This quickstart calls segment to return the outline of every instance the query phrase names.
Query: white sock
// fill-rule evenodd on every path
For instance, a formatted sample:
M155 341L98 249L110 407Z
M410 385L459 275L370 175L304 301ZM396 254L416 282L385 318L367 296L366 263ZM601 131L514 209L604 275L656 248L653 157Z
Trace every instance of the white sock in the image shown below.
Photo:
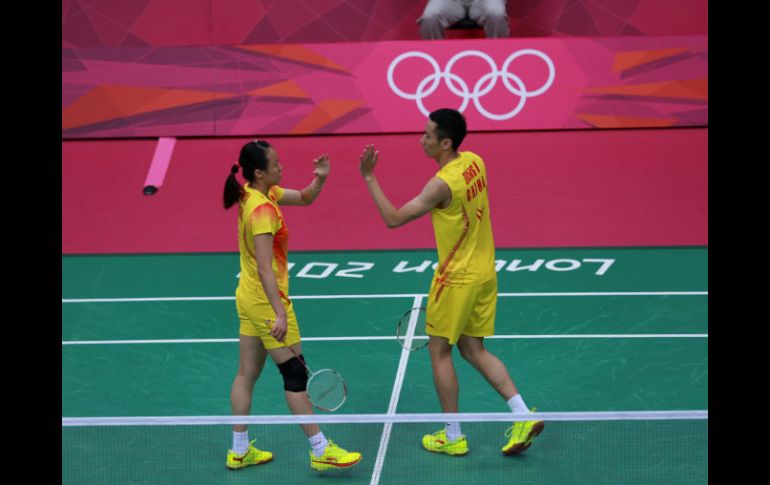
M244 454L248 451L249 447L249 442L248 431L241 432L237 432L233 431L233 451L239 456Z
M462 434L460 422L454 422L450 423L446 423L445 431L446 431L447 438L449 441L453 441L462 436Z
M511 399L507 401L507 403L512 412L517 413L530 413L529 409L524 402L520 394L515 394Z
M328 441L322 432L319 431L319 433L309 438L308 439L315 457L319 457L323 454L328 443Z

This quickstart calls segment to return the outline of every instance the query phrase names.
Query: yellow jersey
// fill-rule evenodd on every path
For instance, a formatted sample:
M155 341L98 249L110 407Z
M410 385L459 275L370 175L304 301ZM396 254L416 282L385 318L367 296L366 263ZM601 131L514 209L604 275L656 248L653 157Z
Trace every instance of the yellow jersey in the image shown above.
M434 208L431 213L439 261L434 277L436 283L445 286L472 286L482 284L496 277L494 244L490 218L487 185L487 175L485 165L481 157L469 151L459 152L457 158L448 163L434 175L447 183L451 191L452 199L450 205L443 209Z
M283 298L288 299L288 230L284 221L278 202L283 196L284 190L276 185L270 188L267 197L259 191L251 188L244 183L244 195L239 203L238 220L238 231L240 258L240 278L235 298L269 302L261 283L258 273L257 261L254 252L254 236L268 233L273 235L273 247L272 268L275 275L280 294Z

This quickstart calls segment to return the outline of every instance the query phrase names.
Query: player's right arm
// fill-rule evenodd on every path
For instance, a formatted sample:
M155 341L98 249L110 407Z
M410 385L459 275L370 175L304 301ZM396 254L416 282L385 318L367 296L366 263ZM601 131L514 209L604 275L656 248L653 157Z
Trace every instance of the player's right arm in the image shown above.
M270 330L271 335L279 341L283 341L287 331L287 315L286 310L281 299L275 274L272 268L273 246L273 235L269 233L254 235L254 245L259 277L261 283L264 291L276 315L276 319Z
M451 192L447 183L436 177L430 179L423 189L421 193L400 208L394 206L383 192L374 174L374 169L376 165L379 152L375 152L373 145L368 145L361 156L360 170L363 178L383 220L389 228L396 228L420 217L435 208L446 206L451 200Z

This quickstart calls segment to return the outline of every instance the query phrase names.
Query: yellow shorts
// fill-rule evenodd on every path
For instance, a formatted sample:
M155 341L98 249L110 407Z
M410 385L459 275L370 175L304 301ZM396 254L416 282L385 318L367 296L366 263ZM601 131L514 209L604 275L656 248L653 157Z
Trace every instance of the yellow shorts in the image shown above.
M428 298L426 321L428 335L448 338L449 344L454 345L462 334L475 337L484 337L493 335L496 309L497 291L497 277L480 285L463 287L437 285L434 278Z
M283 344L270 335L270 328L266 322L267 319L272 323L275 319L275 313L269 302L242 301L236 298L236 305L240 323L240 334L248 336L258 337L262 340L263 344L266 349L273 349L293 345L301 341L298 324L293 305L290 301L284 299L283 302L287 312L287 333Z

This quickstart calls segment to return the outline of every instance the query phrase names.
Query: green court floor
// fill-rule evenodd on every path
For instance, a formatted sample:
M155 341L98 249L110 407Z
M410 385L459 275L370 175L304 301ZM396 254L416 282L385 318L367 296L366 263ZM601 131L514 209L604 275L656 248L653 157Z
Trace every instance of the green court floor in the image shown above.
M640 411L708 409L708 252L706 248L627 248L497 250L499 295L495 338L487 339L487 347L505 363L527 403L541 411ZM499 454L506 423L468 423L463 426L473 452L460 460L421 451L418 438L441 427L431 423L393 424L389 447L380 449L383 424L340 424L327 426L336 441L365 453L362 463L345 475L332 478L313 474L307 465L307 443L297 425L253 426L251 432L261 445L277 453L275 463L228 474L223 457L230 442L229 426L63 428L63 483L310 483L315 481L349 483L422 483L440 474L450 483L705 483L707 463L707 422L680 422L553 422L523 457L507 458ZM237 322L233 297L239 271L237 254L63 256L62 260L62 417L135 416L224 416L230 414L229 394L238 359ZM336 368L347 380L349 399L336 414L438 413L427 350L409 355L395 407L390 407L402 352L393 338L398 317L427 294L435 251L380 251L376 252L299 252L291 254L290 286L302 332L304 352L311 366ZM508 407L480 376L457 355L461 412L506 412ZM278 371L268 362L254 392L253 414L288 415ZM122 457L109 466L99 461L116 448ZM377 453L385 455L381 470L375 471Z

